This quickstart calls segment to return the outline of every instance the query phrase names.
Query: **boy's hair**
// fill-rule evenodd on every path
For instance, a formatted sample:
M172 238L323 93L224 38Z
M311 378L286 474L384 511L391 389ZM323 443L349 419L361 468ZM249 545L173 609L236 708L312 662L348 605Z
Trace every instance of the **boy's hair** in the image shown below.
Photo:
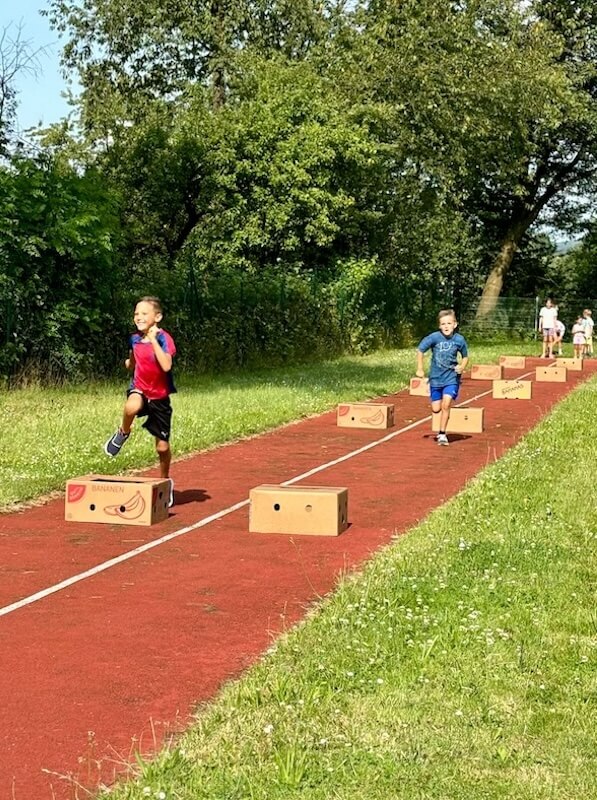
M157 313L162 313L163 315L163 310L161 302L159 298L155 296L142 296L138 301L138 303L142 302L146 302L152 304L154 308Z
M438 321L441 321L441 319L447 316L452 316L456 321L456 315L454 310L452 309L443 309L439 311L438 316Z

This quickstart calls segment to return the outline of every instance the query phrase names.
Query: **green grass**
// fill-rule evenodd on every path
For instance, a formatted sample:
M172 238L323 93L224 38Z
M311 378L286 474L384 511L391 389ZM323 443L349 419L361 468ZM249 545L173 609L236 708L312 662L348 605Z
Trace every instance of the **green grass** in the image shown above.
M140 800L147 797L183 800L327 800L334 797L344 800L498 800L577 800L597 796L597 616L595 601L597 566L594 466L597 462L595 419L597 378L575 389L538 428L419 526L384 549L357 575L343 577L335 593L311 610L307 620L279 640L263 660L238 681L226 685L214 702L201 710L192 730L150 762L138 761L136 779L111 790L112 800Z
M172 398L175 411L172 443L174 458L267 430L298 418L333 408L340 401L370 398L405 387L414 372L414 349L379 352L366 357L346 357L325 363L256 372L178 380L179 393ZM67 479L88 473L121 474L156 464L152 438L139 426L117 459L110 459L103 454L103 443L119 424L128 377L123 373L122 382L47 389L35 387L4 393L0 399L0 413L10 429L10 443L0 458L0 508L62 490ZM505 347L474 347L472 354L476 362L495 361ZM525 352L525 346L507 347L509 353Z

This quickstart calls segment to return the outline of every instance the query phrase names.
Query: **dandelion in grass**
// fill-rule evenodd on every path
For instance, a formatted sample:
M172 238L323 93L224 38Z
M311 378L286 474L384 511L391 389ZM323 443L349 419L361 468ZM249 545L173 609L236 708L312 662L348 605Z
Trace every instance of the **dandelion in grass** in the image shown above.
M269 736L273 733L274 727L272 723L265 725L263 729L264 733Z

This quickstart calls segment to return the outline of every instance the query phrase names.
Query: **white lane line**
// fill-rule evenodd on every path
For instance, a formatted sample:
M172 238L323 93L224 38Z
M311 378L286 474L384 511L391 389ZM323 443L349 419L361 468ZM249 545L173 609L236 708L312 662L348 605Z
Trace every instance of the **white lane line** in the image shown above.
M0 609L1 617L34 603L84 580L92 577L174 539L203 527L232 513L244 507L250 503L248 498L202 519L195 523L168 534L131 550L24 598ZM281 483L282 486L288 486L357 456L394 438L430 420L432 416L428 415L388 435ZM491 393L491 389L460 403L459 406L475 401Z

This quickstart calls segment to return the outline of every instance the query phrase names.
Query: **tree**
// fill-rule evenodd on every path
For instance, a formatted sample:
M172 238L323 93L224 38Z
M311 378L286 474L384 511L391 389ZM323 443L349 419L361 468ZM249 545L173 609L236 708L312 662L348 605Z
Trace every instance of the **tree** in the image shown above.
M100 176L92 169L82 176L61 160L41 154L35 159L14 155L9 166L0 168L0 331L3 345L0 360L0 375L12 375L27 365L47 379L75 374L81 367L105 369L113 363L113 341L106 331L106 323L117 301L115 289L121 284L117 258L119 230L114 197L106 189Z
M494 223L497 251L485 283L477 313L479 319L488 316L495 306L515 253L527 231L549 208L553 209L553 222L575 216L574 194L592 195L597 188L597 67L597 10L592 0L536 0L529 9L522 28L529 37L546 34L553 37L552 55L545 69L545 85L548 89L539 112L521 117L522 134L512 151L509 174L499 174L494 184L484 181L485 202L482 214L486 223Z
M33 49L31 43L23 37L23 31L22 26L7 25L0 30L0 156L6 155L8 145L14 133L13 127L16 114L18 95L16 84L17 78L24 73L36 73L39 65L38 59L44 48Z
M149 105L157 101L174 103L194 86L209 87L214 110L222 107L228 96L238 54L252 48L263 55L280 53L293 60L301 59L325 33L324 2L280 0L172 0L165 4L159 0L90 0L82 5L76 0L51 0L49 15L52 26L69 37L62 53L65 69L77 72L83 89L80 98L84 128L89 138L106 138L117 120L140 121Z

